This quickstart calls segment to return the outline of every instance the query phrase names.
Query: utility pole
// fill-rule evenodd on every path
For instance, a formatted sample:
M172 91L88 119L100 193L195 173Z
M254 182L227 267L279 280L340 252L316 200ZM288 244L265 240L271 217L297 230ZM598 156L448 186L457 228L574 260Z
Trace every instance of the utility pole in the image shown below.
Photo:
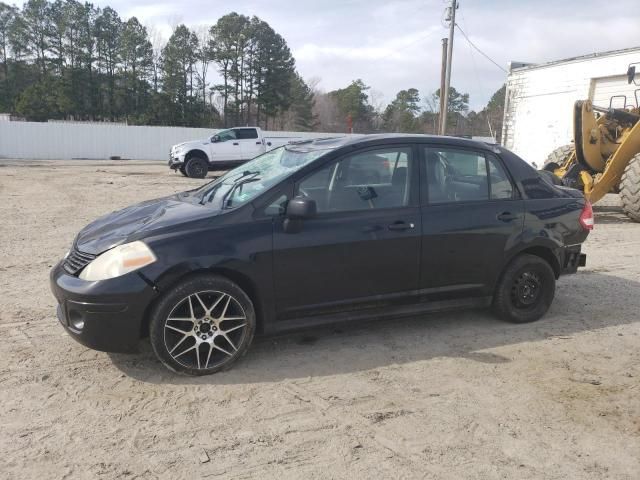
M448 44L448 39L443 37L442 42L442 57L441 72L440 93L439 98L438 135L444 135L445 133L443 127L442 117L444 114L444 92L446 88L446 72L447 66Z
M447 20L449 20L450 24L447 55L447 64L444 94L441 90L441 97L444 97L444 109L442 110L441 121L441 131L444 136L446 133L447 117L451 72L453 49L453 42L455 26L455 16L458 5L457 0L451 0L451 5L448 9L448 16Z

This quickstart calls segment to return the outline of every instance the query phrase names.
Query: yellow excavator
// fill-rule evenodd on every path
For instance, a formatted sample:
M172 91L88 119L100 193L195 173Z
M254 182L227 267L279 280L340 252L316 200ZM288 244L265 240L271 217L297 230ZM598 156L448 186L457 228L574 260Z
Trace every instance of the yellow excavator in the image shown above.
M640 88L634 91L635 105L630 105L624 95L610 98L608 109L594 105L588 100L577 101L574 106L574 143L557 148L550 154L544 164L543 169L554 182L583 190L586 198L592 203L596 203L608 193L619 193L623 209L627 216L636 222L640 222ZM636 68L640 63L630 64L627 72L628 82L640 86L640 78L636 78ZM624 98L624 108L611 108L614 98Z

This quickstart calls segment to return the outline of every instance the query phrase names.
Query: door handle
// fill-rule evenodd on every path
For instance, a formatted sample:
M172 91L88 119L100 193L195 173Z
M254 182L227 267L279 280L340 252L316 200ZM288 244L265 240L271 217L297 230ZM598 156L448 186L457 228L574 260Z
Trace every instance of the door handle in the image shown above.
M256 145L260 145L263 143L259 141L258 142L257 140Z
M414 223L398 222L396 222L387 226L388 230L395 231L401 231L413 229L415 227Z
M233 145L238 146L239 144L240 143L234 142Z
M502 212L501 214L497 215L497 219L504 222L509 222L518 218L518 216L510 212Z

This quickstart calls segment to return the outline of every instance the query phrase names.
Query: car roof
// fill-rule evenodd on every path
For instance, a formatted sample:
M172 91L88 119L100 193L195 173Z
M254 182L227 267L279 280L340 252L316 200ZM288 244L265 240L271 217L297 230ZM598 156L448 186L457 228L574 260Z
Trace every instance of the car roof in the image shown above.
M372 134L366 135L356 134L340 136L326 137L321 137L290 142L286 148L297 151L305 151L326 150L335 149L347 146L359 146L400 143L404 142L447 145L462 147L480 148L484 150L495 148L495 145L487 143L459 137L442 136L418 134Z
M301 152L305 152L325 150L337 153L350 148L383 145L391 145L397 143L417 143L467 148L472 148L489 152L500 155L503 161L511 172L516 181L533 180L538 180L538 173L533 167L512 152L496 144L458 137L415 134L372 134L366 135L360 134L328 137L321 137L293 142L286 145L286 149Z

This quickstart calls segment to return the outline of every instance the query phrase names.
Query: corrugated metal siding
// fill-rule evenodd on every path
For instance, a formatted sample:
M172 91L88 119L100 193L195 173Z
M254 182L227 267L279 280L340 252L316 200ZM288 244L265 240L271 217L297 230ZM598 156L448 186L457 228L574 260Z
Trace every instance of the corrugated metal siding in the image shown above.
M114 156L128 159L145 160L163 160L168 159L169 150L172 145L186 141L204 139L213 135L217 130L209 129L174 127L129 126L116 124L48 123L22 122L0 122L0 158L49 159L107 159ZM268 131L263 134L268 137L288 137L311 138L340 135L324 133Z
M521 68L512 70L507 79L507 94L502 138L503 145L512 150L526 160L541 166L545 158L553 149L571 142L573 134L572 115L573 104L576 100L592 98L596 95L615 94L621 86L619 78L627 69L629 63L640 62L640 48L585 58L578 58L562 63ZM598 81L604 78L618 78L611 83Z

